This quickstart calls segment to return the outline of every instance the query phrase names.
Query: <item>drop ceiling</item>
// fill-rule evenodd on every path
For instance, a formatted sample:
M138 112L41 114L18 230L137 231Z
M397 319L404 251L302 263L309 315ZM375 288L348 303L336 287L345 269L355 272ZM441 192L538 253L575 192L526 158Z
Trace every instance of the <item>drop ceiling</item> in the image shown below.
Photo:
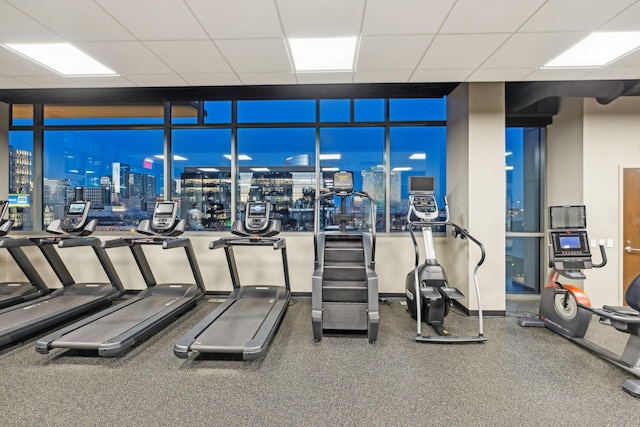
M543 65L593 31L640 31L640 1L629 0L254 0L0 0L0 43L70 42L118 73L118 77L63 77L0 47L0 89L109 88L324 84L329 83L419 83L504 81L509 82L542 81L640 79L640 50L601 69L540 69ZM360 42L354 72L294 73L286 38L291 37L332 37L358 35Z

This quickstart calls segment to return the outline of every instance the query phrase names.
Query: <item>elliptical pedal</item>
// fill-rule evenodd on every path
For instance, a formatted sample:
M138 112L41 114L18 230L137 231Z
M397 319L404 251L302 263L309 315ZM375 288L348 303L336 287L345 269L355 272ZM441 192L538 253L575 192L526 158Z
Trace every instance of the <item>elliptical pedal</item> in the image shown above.
M435 287L429 286L421 286L420 288L420 292L423 298L427 299L428 300L437 300L442 299L442 295Z
M442 294L446 297L450 299L463 299L465 298L464 294L457 289L458 288L448 287L440 287L439 289Z

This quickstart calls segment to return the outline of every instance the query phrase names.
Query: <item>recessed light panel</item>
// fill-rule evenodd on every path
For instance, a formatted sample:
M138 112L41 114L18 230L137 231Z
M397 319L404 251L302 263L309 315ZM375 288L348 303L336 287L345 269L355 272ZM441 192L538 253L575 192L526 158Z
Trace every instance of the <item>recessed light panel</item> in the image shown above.
M327 71L353 71L357 37L324 38L293 38L289 39L289 43L296 72Z
M640 32L597 32L590 35L545 65L543 68L579 68L600 67L608 64L624 56L640 47Z
M115 76L115 72L68 43L47 43L43 44L4 44L5 47L45 67L65 76Z

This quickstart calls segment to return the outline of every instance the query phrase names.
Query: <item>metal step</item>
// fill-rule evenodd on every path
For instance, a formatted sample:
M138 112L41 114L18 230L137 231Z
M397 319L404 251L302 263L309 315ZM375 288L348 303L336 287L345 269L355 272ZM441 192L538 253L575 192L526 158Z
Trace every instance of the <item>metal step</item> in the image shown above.
M323 312L322 327L326 330L368 330L367 313L367 303L348 303L326 302L323 305Z
M322 277L323 283L327 281L362 281L366 280L366 270L364 265L360 264L354 264L340 263L340 265L327 265L325 264Z
M364 263L365 259L364 255L364 251L362 247L357 248L349 247L325 247L324 255L324 259L325 265L329 263L338 262L359 262Z
M322 300L326 302L347 302L366 303L368 300L368 290L366 282L352 281L332 281L330 282L324 282L322 289Z

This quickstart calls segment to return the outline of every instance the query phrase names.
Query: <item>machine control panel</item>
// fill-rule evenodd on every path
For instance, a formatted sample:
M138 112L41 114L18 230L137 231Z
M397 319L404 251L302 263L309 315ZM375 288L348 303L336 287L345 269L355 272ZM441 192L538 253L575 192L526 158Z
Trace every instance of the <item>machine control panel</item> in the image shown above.
M410 196L410 200L413 213L420 219L430 221L437 219L439 215L439 211L437 203L435 197L431 195L413 195L415 196Z
M269 223L270 207L268 202L263 202L249 201L246 206L246 212L245 227L248 232L257 232L265 230Z
M341 171L333 173L333 188L334 192L339 193L352 193L354 190L354 177L352 171Z
M61 228L66 232L74 232L82 229L86 224L88 215L90 208L90 201L75 201L67 204L65 215L61 223Z
M176 222L177 216L177 210L178 206L177 202L169 201L165 201L161 202L157 202L155 207L151 226L153 230L162 231L168 230L172 228Z

